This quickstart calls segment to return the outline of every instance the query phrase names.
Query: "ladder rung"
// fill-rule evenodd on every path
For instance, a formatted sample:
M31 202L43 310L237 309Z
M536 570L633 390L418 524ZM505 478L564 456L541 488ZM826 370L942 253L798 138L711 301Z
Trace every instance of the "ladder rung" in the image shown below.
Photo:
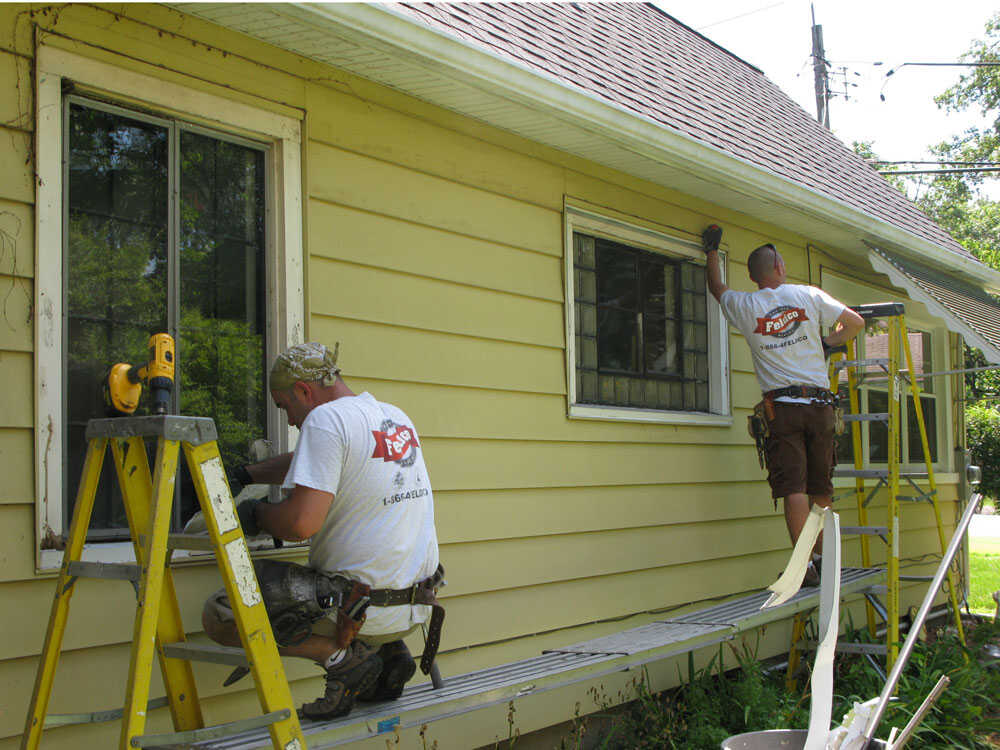
M133 737L130 744L134 747L152 748L159 747L174 747L221 738L247 731L262 728L291 717L290 709L283 709L260 716L198 729L172 733L143 735Z
M122 718L124 711L122 707L108 710L71 714L54 714L46 716L44 726L46 728L88 723L95 723L118 720ZM169 700L166 696L148 700L147 712L170 705Z
M928 582L933 580L935 576L927 575L900 575L899 578L902 581L913 581Z
M166 657L195 661L202 661L228 665L248 667L249 663L245 651L241 648L223 646L212 644L201 644L184 641L163 645L163 652Z
M843 369L853 367L860 367L873 366L888 367L889 363L889 358L873 358L871 359L866 359L844 360L839 361L834 364L835 368Z
M901 501L924 502L931 502L932 494L933 493L929 493L925 495L897 495L897 500Z
M842 534L874 535L883 536L888 534L888 527L874 526L845 526L840 529Z
M877 479L887 479L889 474L888 469L844 469L836 468L833 472L833 477L847 477ZM905 478L923 479L929 476L927 472L900 472L898 477Z
M869 587L865 590L866 597L868 594L877 595L884 595L888 593L888 586L883 584L877 584Z
M870 654L885 655L887 652L886 644L860 643L837 641L835 651L843 653ZM817 646L819 642L812 640L799 642L799 645L807 649L814 650Z
M843 420L845 423L856 422L870 422L875 421L884 422L888 422L889 417L889 413L859 413L857 414L843 414Z
M888 620L888 613L886 608L882 601L873 593L867 591L864 595L866 599L884 623Z
M171 549L176 549L202 551L214 551L214 546L210 537L206 534L185 534L177 533L168 535L168 547Z
M72 576L90 578L97 578L111 580L125 580L136 582L140 581L141 571L139 566L133 563L108 563L75 561L68 564L67 573Z

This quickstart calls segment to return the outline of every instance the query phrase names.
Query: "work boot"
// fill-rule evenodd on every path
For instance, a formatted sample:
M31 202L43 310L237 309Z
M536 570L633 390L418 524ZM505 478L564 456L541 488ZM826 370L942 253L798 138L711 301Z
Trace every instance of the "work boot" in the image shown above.
M382 645L377 652L382 662L382 670L371 689L358 695L358 699L364 701L385 701L398 699L402 693L405 685L414 675L416 668L416 664L403 640L397 640Z
M813 587L818 587L820 584L821 578L819 569L811 559L807 566L803 581L803 585Z
M382 668L382 662L376 651L356 638L347 648L343 660L326 670L326 686L324 695L315 701L303 705L300 712L302 717L316 721L327 720L343 716L350 712L359 693L370 690L377 680Z

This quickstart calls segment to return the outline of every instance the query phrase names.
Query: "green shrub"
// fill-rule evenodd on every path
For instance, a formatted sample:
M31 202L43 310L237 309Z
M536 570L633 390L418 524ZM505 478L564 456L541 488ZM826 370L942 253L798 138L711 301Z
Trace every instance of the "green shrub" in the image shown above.
M978 404L967 407L965 414L967 430L967 441L972 454L972 461L981 467L983 476L981 490L984 494L994 498L1000 497L1000 411L992 407Z

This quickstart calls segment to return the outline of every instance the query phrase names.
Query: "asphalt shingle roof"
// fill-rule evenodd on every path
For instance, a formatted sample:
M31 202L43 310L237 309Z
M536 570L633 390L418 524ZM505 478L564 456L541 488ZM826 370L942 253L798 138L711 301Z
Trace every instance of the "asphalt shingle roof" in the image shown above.
M645 3L569 3L397 4L396 9L433 28L554 77L571 86L775 173L923 238L947 250L969 258L973 256L783 92L760 71L652 5Z

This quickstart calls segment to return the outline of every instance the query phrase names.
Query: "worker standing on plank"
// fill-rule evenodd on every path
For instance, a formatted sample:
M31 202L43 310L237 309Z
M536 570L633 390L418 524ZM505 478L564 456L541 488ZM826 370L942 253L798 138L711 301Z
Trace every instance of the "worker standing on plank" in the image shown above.
M813 503L825 508L831 504L833 468L836 464L834 399L829 389L829 375L824 351L841 345L856 336L865 326L861 316L817 287L786 283L786 266L774 244L765 244L752 251L747 262L749 276L759 289L749 293L730 290L722 281L718 251L723 230L714 224L704 231L702 237L706 257L706 283L730 324L740 330L750 347L755 373L764 397L751 417L752 431L761 441L773 499L784 498L784 514L792 544L796 543ZM818 585L818 543L806 573L805 584ZM823 337L821 328L836 325L835 331Z
M279 484L288 492L281 503L245 499L236 509L246 537L266 533L287 541L310 541L308 567L283 562L257 561L254 565L281 654L313 659L327 671L324 696L301 707L303 717L320 721L348 714L356 700L385 700L398 698L416 666L402 638L431 619L421 668L428 673L437 648L443 612L434 595L441 581L431 486L417 433L405 413L365 392L357 396L340 377L336 351L316 342L292 346L277 358L270 372L269 386L274 402L301 433L294 452L236 469L231 484ZM207 600L202 619L207 634L219 643L238 647L239 637L224 589Z

